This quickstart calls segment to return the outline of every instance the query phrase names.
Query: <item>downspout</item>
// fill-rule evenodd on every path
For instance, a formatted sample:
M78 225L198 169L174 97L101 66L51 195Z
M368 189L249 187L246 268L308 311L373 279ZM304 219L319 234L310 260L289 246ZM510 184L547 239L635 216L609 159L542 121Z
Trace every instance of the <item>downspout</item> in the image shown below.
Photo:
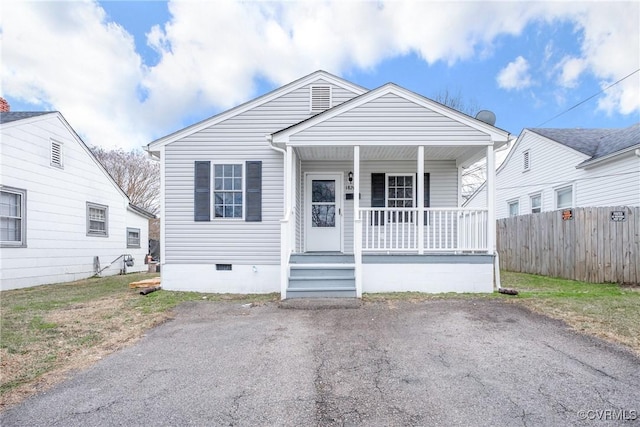
M285 200L284 201L284 218L280 221L281 227L281 240L289 238L287 229L290 219L290 210L287 201L288 196L286 193L288 176L286 172L287 168L287 159L288 161L287 151L274 145L272 135L268 134L266 138L270 148L283 154L283 188ZM288 286L289 262L289 255L287 245L281 242L280 280L281 295L281 299L286 299L287 288Z

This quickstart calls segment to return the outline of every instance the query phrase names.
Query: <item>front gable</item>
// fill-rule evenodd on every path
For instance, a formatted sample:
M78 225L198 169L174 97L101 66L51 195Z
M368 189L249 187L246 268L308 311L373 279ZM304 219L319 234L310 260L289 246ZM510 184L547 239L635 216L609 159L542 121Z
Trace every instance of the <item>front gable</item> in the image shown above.
M393 84L389 83L292 126L281 130L272 135L273 142L281 144L304 145L308 143L325 143L331 145L349 145L355 143L374 145L386 145L395 141L410 145L428 144L433 145L485 145L492 142L507 142L509 133L485 123Z

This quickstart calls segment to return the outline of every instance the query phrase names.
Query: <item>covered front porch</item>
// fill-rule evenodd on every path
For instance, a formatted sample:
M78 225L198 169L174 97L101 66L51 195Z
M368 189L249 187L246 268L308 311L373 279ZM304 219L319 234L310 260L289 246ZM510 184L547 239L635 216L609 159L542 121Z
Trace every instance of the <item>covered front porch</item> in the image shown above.
M487 155L489 164L493 164L493 144L470 147L433 147L421 145L411 146L376 147L355 145L351 147L285 146L285 196L286 214L281 223L281 298L335 296L361 297L363 292L414 291L431 292L491 292L493 283L494 241L492 206L481 209L461 208L461 175L466 164ZM453 152L458 158L450 158Z
M363 292L419 291L426 292L492 292L495 244L494 181L494 149L508 141L508 133L391 84L377 89L269 136L272 147L284 154L284 217L281 222L281 298L300 296L322 296L329 288L349 296L361 297ZM487 158L487 206L479 209L462 208L462 176L464 169L482 158Z

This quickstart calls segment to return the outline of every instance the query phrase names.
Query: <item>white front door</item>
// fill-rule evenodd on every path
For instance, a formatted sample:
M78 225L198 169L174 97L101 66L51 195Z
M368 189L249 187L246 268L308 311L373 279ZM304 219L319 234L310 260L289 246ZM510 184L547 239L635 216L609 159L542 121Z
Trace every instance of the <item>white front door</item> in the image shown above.
M305 245L306 251L325 251L338 252L342 251L342 197L343 173L314 173L306 175L305 184L305 224Z

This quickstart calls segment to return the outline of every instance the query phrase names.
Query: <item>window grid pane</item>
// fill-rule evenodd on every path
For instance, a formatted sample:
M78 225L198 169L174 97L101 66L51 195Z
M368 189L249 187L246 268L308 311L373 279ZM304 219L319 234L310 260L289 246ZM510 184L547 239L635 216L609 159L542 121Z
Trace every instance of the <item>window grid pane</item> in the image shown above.
M23 243L23 219L22 212L23 194L3 190L0 194L0 241L4 243L15 244L19 244Z
M89 235L106 236L108 235L107 222L107 207L101 207L93 205L88 205L88 210L87 214L88 218L88 228L87 232Z
M223 164L214 166L214 214L216 218L242 218L243 208L242 177L242 165L238 164Z

